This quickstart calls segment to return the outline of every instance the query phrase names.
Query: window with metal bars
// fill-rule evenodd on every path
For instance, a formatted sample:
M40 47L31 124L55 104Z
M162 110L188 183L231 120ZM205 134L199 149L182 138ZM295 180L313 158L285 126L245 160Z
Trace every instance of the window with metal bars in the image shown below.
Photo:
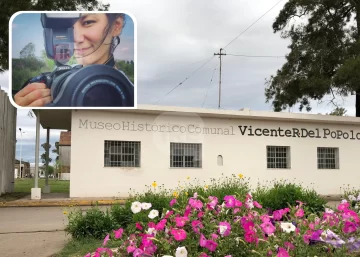
M202 166L202 144L182 143L170 143L170 167L183 168L201 168Z
M104 163L105 167L140 167L140 161L141 143L136 141L104 141Z
M288 146L267 146L267 168L272 169L288 169L291 167L290 164L290 147Z
M317 150L317 155L318 169L339 169L339 150L338 148L318 147Z

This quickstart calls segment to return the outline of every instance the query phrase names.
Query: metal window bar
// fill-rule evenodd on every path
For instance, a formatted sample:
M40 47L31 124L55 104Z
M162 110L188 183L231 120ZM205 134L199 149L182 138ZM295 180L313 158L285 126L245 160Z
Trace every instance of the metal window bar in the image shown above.
M289 147L287 146L267 146L267 168L282 169L286 169L290 167L290 160Z
M339 165L338 154L338 148L333 148L319 147L318 146L317 151L318 169L338 169Z
M104 141L104 163L105 167L140 167L140 157L141 147L140 142L130 141Z
M170 143L170 167L195 168L201 168L202 166L202 153L201 149L202 145L201 144L181 143Z

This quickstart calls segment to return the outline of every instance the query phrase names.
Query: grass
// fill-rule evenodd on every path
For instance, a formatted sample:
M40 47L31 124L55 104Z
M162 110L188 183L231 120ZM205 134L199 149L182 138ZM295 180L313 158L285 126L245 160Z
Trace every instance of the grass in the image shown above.
M24 178L20 179L15 179L15 185L14 192L18 193L20 192L27 193L31 193L31 188L35 187L34 186L34 178ZM48 179L49 184L52 193L69 193L69 191L70 181L65 181L53 179ZM39 179L38 182L38 187L42 188L45 184L45 179Z
M99 240L88 238L89 239L74 240L70 240L65 246L62 251L54 255L51 256L54 257L82 257L86 255L88 253L94 252L96 250L96 246L98 246L102 245L103 241L104 240ZM115 242L110 240L107 243L106 247L109 248L116 248L119 246L119 242Z
M33 188L35 183L34 182L34 178L18 178L20 179L15 179L14 191L13 193L9 193L3 194L0 196L0 202L5 202L14 201L25 197L26 196L31 194L31 188ZM51 190L52 193L69 193L69 191L70 181L63 181L54 179L50 179L48 180ZM43 188L45 185L45 179L39 179L38 182L38 187Z

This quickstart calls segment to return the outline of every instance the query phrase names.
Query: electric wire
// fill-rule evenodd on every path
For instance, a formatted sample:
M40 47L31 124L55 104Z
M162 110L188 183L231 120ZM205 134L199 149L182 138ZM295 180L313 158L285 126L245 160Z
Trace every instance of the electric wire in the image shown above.
M211 86L211 82L212 83L215 72L217 69L218 64L216 64L216 66L212 75L208 88L204 99L202 104L202 108L204 106L208 93Z
M227 54L226 52L226 55L231 56L243 57L256 58L286 58L286 56L276 56L266 55L262 56L258 55L260 56L254 55L248 55L232 54Z
M222 48L224 49L228 46L243 34L248 30L254 25L262 18L273 9L282 1L284 0L281 0L279 1L271 8L259 18L252 24L241 33L229 43L224 47Z
M214 56L212 56L212 57L208 59L208 60L192 73L191 74L191 75L187 77L171 90L160 99L156 102L156 104L168 95L178 87L181 85L192 76L199 70L214 58Z

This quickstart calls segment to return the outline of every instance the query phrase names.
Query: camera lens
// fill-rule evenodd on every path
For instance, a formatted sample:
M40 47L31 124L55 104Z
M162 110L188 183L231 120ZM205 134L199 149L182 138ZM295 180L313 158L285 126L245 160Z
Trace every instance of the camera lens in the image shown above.
M126 99L122 99L122 98L116 88L113 87L106 84L97 84L99 85L93 87L87 91L84 95L82 102L82 106L87 107L93 106L94 107L120 106L122 106L122 102Z
M90 65L79 69L70 71L55 78L52 88L53 106L68 106L101 107L134 107L134 86L124 74L110 66L102 65Z

